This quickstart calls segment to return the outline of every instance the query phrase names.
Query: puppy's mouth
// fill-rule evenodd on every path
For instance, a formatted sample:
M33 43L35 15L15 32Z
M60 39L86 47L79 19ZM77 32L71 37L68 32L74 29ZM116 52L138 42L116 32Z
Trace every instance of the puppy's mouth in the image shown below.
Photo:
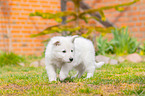
M67 63L71 63L73 61L67 61L69 62L65 62Z

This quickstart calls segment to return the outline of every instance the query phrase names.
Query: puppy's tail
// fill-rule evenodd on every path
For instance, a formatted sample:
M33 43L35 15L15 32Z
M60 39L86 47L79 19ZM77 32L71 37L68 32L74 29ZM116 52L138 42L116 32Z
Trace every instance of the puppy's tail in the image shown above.
M102 68L100 67L106 63L104 62L97 62L99 63L95 63L96 68Z

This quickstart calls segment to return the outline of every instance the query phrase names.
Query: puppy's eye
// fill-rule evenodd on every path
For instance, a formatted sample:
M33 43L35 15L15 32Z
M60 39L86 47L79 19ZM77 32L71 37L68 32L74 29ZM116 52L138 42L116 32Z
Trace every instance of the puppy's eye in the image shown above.
M73 52L73 50L70 51Z
M64 53L66 53L66 50L61 51Z

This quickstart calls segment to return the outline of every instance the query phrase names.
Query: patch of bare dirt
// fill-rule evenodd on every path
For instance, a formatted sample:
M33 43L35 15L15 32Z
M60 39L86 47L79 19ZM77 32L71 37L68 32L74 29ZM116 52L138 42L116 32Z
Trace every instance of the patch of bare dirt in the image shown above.
M58 93L56 95L66 96L67 95L73 95L88 96L88 95L93 96L105 96L114 95L121 96L124 94L120 91L122 90L136 88L141 85L137 84L133 84L121 83L117 85L110 84L102 85L98 85L88 84L80 82L76 83L72 82L59 82L55 84L43 84L38 86L49 86L53 90L57 90ZM21 92L22 95L24 91L25 89L25 91L30 89L32 87L28 86L22 86L15 84L10 84L8 85L0 86L0 90L2 89L6 90L7 89L11 89L16 90L20 92ZM93 91L91 91L88 93L82 93L78 91L81 89L86 89L84 88L88 88ZM15 93L13 94L7 94L10 95L21 95L16 93ZM98 91L98 93L96 92L94 91Z
M137 84L132 84L122 83L117 85L109 84L103 85L99 85L87 84L87 85L83 83L79 82L81 83L73 83L67 82L69 83L64 83L52 84L49 86L56 86L62 89L62 94L66 95L71 94L71 95L75 95L80 92L76 92L77 90L75 89L80 89L85 87L86 85L89 89L90 88L94 90L99 90L100 92L100 94L91 93L87 94L82 94L81 92L81 95L90 95L101 96L105 96L114 95L121 96L124 94L120 91L122 90L135 88L141 85Z
M15 84L10 84L6 85L0 86L0 90L10 90L8 89L17 90L15 91L23 93L25 89L26 90L27 90L31 88L30 86L22 86ZM10 96L13 95L11 96L17 95L19 94L15 93L13 94L8 94L8 96Z

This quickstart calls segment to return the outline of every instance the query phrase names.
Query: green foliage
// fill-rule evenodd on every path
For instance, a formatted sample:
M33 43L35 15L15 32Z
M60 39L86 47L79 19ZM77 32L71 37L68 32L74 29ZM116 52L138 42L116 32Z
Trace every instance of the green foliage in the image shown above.
M139 46L139 44L136 39L130 36L128 30L128 28L120 28L122 29L118 29L112 30L112 32L114 37L112 41L111 42L113 47L114 53L116 53L118 55L124 55L136 52L136 51Z
M17 55L13 53L1 53L0 56L0 67L7 65L18 65L18 63L23 62L25 59L24 58Z
M92 16L88 16L88 14L91 14L95 12L99 12L101 16L101 20L104 21L106 21L106 18L104 12L103 12L104 10L115 9L118 11L122 11L125 9L122 7L128 6L135 3L139 1L140 0L135 0L131 2L122 4L119 4L111 6L107 6L96 9L92 9L86 10L82 12L79 7L81 6L79 5L81 0L72 0L73 4L74 2L75 7L75 11L70 11L58 12L54 14L50 13L45 13L39 12L31 13L30 16L39 16L45 19L53 19L59 23L62 22L62 17L71 17L71 19L66 20L66 25L63 25L59 24L55 26L52 26L47 28L43 31L37 34L33 34L30 36L34 37L43 35L48 34L54 33L56 32L60 33L64 32L68 34L65 35L76 35L74 34L80 35L84 37L88 37L90 36L92 32L98 31L99 32L106 33L111 32L111 30L115 28L111 27L107 28L99 27L93 27L93 28L89 26L83 26L79 24L79 20L82 20L86 22L87 24L90 19L94 19L98 21L99 23L100 21L100 19L96 17ZM70 22L74 22L74 21L77 23L71 26L68 26L69 21ZM87 32L86 34L83 32Z
M145 55L145 42L139 46L140 48L140 55Z
M103 38L101 34L99 38L97 38L97 51L98 49L97 54L99 54L104 55L110 53L115 53L117 55L125 55L130 54L136 52L139 47L139 42L134 38L129 35L128 28L120 28L122 29L118 29L112 30L112 33L114 38L109 42L108 41L108 40ZM140 54L143 55L145 51L145 45L140 45Z
M105 54L110 52L114 49L113 48L109 42L108 42L106 38L105 40L102 36L101 34L97 39L96 42L97 40L97 51L98 49L97 54L105 55Z

